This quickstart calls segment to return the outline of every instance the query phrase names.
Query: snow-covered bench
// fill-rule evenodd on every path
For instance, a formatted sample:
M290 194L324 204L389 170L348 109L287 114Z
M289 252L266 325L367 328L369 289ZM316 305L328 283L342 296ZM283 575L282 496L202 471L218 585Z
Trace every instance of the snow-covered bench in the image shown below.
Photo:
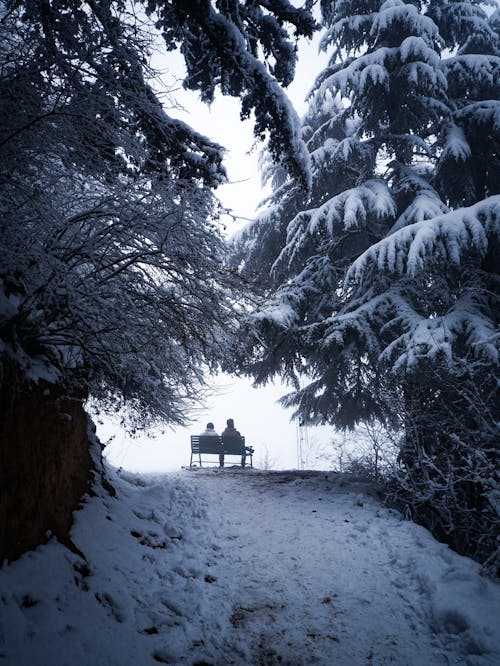
M190 469L193 465L193 458L198 457L198 463L201 468L203 462L212 462L214 461L203 460L202 455L215 455L219 456L222 452L226 458L226 456L243 456L250 460L250 467L253 467L253 457L254 448L245 446L245 437L230 437L195 435L191 435L191 448Z

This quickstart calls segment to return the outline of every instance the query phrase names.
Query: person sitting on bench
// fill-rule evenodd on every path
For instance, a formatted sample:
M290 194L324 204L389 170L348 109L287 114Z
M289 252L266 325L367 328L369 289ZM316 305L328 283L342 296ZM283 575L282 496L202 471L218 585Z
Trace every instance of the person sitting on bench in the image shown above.
M228 437L241 438L241 434L234 426L234 419L228 419L226 429L222 433L221 437ZM245 451L241 457L241 466L244 467L246 459L246 451L253 451L252 447L245 447ZM221 467L225 466L224 465L224 453L219 456Z
M206 430L199 434L201 435L199 436L214 436L219 437L218 433L216 432L214 428L214 423L210 422L206 424ZM219 456L219 458L220 466L224 466L224 456L222 452Z
M200 432L200 436L218 436L218 434L215 430L214 428L214 424L212 422L208 422L210 423L207 423L206 428L201 434Z

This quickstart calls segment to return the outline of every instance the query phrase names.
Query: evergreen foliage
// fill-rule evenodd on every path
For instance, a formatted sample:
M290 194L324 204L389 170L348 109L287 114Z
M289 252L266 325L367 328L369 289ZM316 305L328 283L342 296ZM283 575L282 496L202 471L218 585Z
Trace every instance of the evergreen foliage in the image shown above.
M485 561L495 552L499 414L495 391L498 365L498 273L500 206L499 150L500 132L500 45L497 13L489 16L477 2L378 0L343 0L323 4L325 29L322 45L332 53L328 67L318 76L302 130L311 155L313 189L307 200L281 171L270 199L271 206L235 240L235 258L245 274L255 274L261 247L265 249L261 282L270 268L266 298L248 323L252 351L246 370L262 382L277 374L295 381L296 389L282 400L308 421L327 421L343 428L376 418L400 427L402 434L400 490L412 512L461 551ZM307 384L299 389L299 376L307 377Z
M217 86L224 94L241 95L245 115L255 109L257 136L267 132L274 151L302 183L308 183L307 153L300 139L296 117L277 81L288 84L293 76L296 55L288 31L292 27L297 35L309 35L316 26L308 10L294 8L287 2L144 2L57 0L9 1L0 3L0 236L0 364L7 355L33 381L41 377L63 384L70 396L90 394L109 406L129 405L140 423L160 419L178 423L185 421L186 403L198 396L203 367L218 368L235 344L238 323L235 302L242 291L233 274L224 265L225 245L216 223L220 211L212 190L225 180L223 149L167 113L148 62L162 37L167 49L180 48L188 65L187 86L200 91L202 99L210 101Z

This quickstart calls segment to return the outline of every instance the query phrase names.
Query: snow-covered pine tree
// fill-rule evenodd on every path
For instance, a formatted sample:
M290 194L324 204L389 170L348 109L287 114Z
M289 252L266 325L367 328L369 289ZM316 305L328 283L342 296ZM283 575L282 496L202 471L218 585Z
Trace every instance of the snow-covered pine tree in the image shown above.
M337 354L338 339L325 333L333 317L344 308L347 295L342 289L347 268L356 257L395 228L448 210L430 183L431 140L439 129L445 107L446 81L438 69L441 40L435 25L412 4L371 0L353 3L346 0L324 8L326 31L321 45L332 53L328 67L317 79L302 130L311 155L313 187L310 199L306 202L292 181L272 167L271 174L282 178L270 199L271 207L236 240L236 256L248 275L262 265L262 279L271 268L274 292L256 318L257 333L252 370L259 380L283 371L291 378L296 371L311 376L313 381L286 399L287 404L295 404L304 418L330 420L344 427L372 414L383 415L387 398L376 360L381 349L374 338L369 349L355 341L360 334L352 331L351 353ZM369 365L365 357L367 352L374 357Z
M323 4L328 26L323 44L335 49L329 67L318 79L315 99L327 91L348 100L344 117L357 124L356 140L373 150L372 173L363 174L352 189L335 193L327 203L312 200L305 212L296 210L281 223L287 231L284 246L275 250L279 266L288 261L271 296L255 317L256 339L252 370L260 380L282 368L281 373L301 372L310 376L309 384L286 397L285 404L294 405L303 418L328 420L342 427L370 417L399 418L404 437L400 486L415 516L460 551L484 561L494 557L498 452L496 381L498 365L498 240L500 213L498 165L500 128L498 14L488 17L478 3L445 1L413 3L396 0L343 1ZM365 226L372 231L371 242L347 270L344 289L325 290L316 267L320 258L329 265L333 256L318 239L321 220L325 222L321 230L335 242L347 229ZM313 293L314 285L328 303L329 311L308 312L305 318L294 305L302 299L289 297L293 285L295 294ZM281 340L294 339L293 355L281 360ZM364 201L361 192L376 182L376 197ZM249 247L258 247L250 227L244 239ZM264 216L255 226L258 236L266 237ZM315 222L304 225L296 237L300 219ZM325 178L330 178L331 168L325 164Z
M434 16L448 49L440 65L448 84L447 112L436 142L437 162L433 181L443 201L452 209L449 213L403 229L371 248L351 269L355 297L347 315L364 321L373 336L389 335L382 354L402 390L401 413L405 415L406 444L402 452L404 467L400 482L413 513L458 550L489 562L493 571L499 567L496 537L499 448L497 425L500 416L497 395L498 366L499 282L498 270L500 219L500 45L497 13L489 18L476 3L430 2L428 14Z

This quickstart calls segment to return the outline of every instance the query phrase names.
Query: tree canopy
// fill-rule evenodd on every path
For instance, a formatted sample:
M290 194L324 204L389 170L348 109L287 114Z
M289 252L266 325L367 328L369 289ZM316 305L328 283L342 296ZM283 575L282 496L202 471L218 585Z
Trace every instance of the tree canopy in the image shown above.
M495 30L496 14L489 17L474 3L424 3L425 13L416 4L399 1L354 3L347 0L324 6L325 33L321 44L333 52L328 67L318 76L303 123L303 134L312 160L311 197L304 196L293 179L273 164L263 173L275 187L261 216L234 239L235 259L243 273L271 289L251 324L258 331L251 370L261 380L278 373L291 377L297 372L314 377L312 384L288 398L305 418L330 420L346 426L365 416L363 393L376 411L374 387L380 384L375 372L384 358L397 373L403 361L401 356L392 356L400 345L411 354L412 363L403 362L408 372L427 356L452 355L451 347L467 330L466 351L476 356L494 354L490 339L494 325L491 268L498 230L497 177L498 143L499 37ZM472 311L464 277L469 265L477 268L473 284L482 284L485 302ZM357 391L356 409L340 414L341 402ZM447 14L444 36L439 32L444 18L437 5ZM483 284L479 275L487 265L490 275ZM427 327L434 332L424 337L420 326ZM477 39L470 39L470 25L474 26Z
M141 422L159 419L183 423L187 401L195 396L203 367L216 368L231 351L238 328L236 300L245 298L232 272L225 265L225 244L218 227L219 205L212 191L225 180L223 149L182 122L169 116L150 64L152 51L162 43L167 51L179 47L187 64L186 86L199 91L202 99L210 102L216 89L242 98L242 114L255 113L257 136L267 134L275 156L306 186L308 180L307 153L301 140L298 121L280 86L292 79L296 55L291 35L310 35L316 26L309 11L285 2L143 2L59 0L10 1L0 4L0 213L0 355L16 364L29 379L47 378L64 384L69 393L91 394L105 404L128 404Z

